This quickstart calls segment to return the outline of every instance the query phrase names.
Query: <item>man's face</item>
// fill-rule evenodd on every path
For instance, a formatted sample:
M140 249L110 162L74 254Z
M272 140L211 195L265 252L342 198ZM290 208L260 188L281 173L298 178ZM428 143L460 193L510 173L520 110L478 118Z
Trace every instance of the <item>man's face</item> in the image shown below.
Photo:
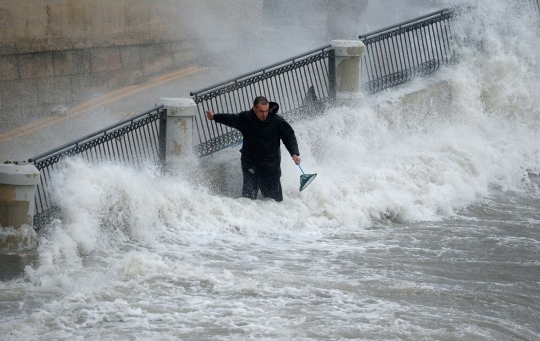
M265 121L268 116L269 110L269 104L264 105L260 104L256 105L258 106L253 106L252 110L253 109L255 113L257 118L261 121Z

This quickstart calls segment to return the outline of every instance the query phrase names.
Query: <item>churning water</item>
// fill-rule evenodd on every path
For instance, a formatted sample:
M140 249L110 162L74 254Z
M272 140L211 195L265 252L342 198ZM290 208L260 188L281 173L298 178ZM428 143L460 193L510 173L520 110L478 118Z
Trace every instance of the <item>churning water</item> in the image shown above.
M360 100L359 104L329 109L325 116L295 124L305 171L320 174L304 192L298 192L300 173L288 156L283 158L284 203L238 198L241 181L238 161L223 172L225 188L218 191L199 180L197 160L180 164L173 173L163 176L150 166L142 171L111 164L89 165L75 159L55 179L55 196L66 217L49 225L40 237L39 266L28 268L23 277L0 284L0 340L242 340L540 340L540 119L540 51L538 47L539 25L533 11L520 11L502 1L480 2L472 15L459 17L453 31L461 57L460 63L438 73L452 88L451 105L424 102L402 107L393 105L411 88L424 86L428 80L417 80L404 88ZM232 157L239 158L237 151L229 151ZM427 105L431 115L422 114Z

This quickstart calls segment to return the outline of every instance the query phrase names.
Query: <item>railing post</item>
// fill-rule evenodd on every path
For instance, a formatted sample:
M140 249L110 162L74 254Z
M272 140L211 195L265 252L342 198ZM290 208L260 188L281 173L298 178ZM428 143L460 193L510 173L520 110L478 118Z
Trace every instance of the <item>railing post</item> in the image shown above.
M361 61L365 51L365 46L363 42L358 40L333 40L330 42L335 53L335 59L334 68L336 89L337 93L336 96L338 100L348 99L353 95L361 92Z
M328 66L330 67L328 68L329 74L329 97L332 104L335 104L336 102L337 83L336 82L336 66L335 57L336 53L335 49L330 49L329 52Z
M0 279L5 280L22 273L24 267L36 258L35 250L37 246L37 235L33 228L33 220L35 209L35 195L36 187L40 180L40 172L34 165L26 162L17 163L7 162L0 165Z
M188 98L163 98L159 100L158 105L163 105L166 112L166 126L163 130L165 133L165 144L164 157L166 162L170 162L173 158L193 156L193 133L194 118L197 114L197 107L194 101Z
M165 165L166 159L166 148L167 126L167 111L168 110L164 109L160 111L159 128L159 133L158 137L159 149L158 154L161 165Z

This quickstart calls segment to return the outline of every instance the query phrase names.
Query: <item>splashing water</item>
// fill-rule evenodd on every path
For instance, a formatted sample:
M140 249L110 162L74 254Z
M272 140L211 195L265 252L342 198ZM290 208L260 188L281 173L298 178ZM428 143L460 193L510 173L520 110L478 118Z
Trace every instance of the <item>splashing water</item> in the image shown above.
M305 169L318 173L317 180L302 192L298 192L298 169L283 150L282 159L284 202L238 198L242 180L236 148L221 152L227 166L219 175L220 191L214 189L199 171L208 160L190 160L166 175L151 166L138 170L115 164L90 165L74 158L54 177L55 199L65 216L49 225L40 235L38 266L27 268L24 277L0 284L0 340L77 339L102 340L311 340L315 339L456 340L539 340L540 272L540 198L539 194L540 148L538 18L514 4L494 0L477 2L471 12L458 17L453 31L460 58L459 63L432 76L349 105L329 109L326 115L294 125ZM406 102L406 95L442 80L451 91L451 99Z

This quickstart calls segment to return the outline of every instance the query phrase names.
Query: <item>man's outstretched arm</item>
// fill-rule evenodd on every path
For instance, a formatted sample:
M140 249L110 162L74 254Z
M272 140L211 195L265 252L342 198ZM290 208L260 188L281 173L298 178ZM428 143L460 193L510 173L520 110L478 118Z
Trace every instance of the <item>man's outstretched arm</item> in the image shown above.
M238 129L238 114L215 114L213 111L209 110L205 112L208 120L213 120L218 123L223 124L232 128Z

